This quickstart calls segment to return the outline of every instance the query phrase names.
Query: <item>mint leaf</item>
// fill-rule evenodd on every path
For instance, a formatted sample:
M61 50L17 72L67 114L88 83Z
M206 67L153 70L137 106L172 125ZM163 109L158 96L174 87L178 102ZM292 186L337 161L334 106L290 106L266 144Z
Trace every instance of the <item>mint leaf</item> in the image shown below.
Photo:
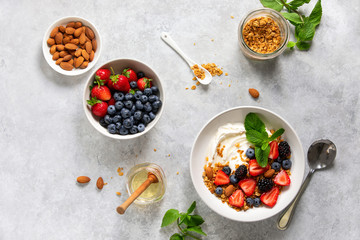
M270 151L270 147L269 144L265 150L263 150L259 147L255 147L255 156L258 163L261 167L266 167L268 163L268 158Z
M288 48L293 49L296 44L295 42L289 41L287 45Z
M196 226L192 227L184 229L186 231L190 231L195 232L202 235L207 236L202 230L200 226Z
M303 23L300 17L297 13L294 13L282 12L281 15L294 25L297 26L295 25L301 24Z
M170 240L184 240L184 237L178 233L173 234L170 238Z
M261 147L261 151L262 149L264 151L267 147L269 144L268 142L264 142Z
M283 134L285 131L283 128L278 129L276 132L273 133L269 139L269 143L270 142L274 140Z
M180 216L179 211L175 209L171 209L167 211L164 216L162 220L161 228L162 227L164 227L169 225L177 220Z
M282 0L260 0L261 4L265 7L273 9L277 11L281 11L283 9L283 5L281 1Z
M190 227L194 226L198 226L202 224L203 222L204 224L204 221L202 217L198 215L189 215L190 219L189 217L186 225Z
M297 37L299 41L311 41L313 38L315 34L315 26L313 23L309 22L309 19L307 18L305 18L305 23L302 25L297 25L295 28L295 32L297 33Z
M292 8L291 9L295 10L299 7L306 3L308 3L311 1L309 0L295 0L291 1L288 5Z
M194 210L196 206L196 201L194 201L191 205L187 211L187 214L191 214Z
M266 131L265 130L265 125L259 117L254 113L250 113L246 115L244 123L245 129L246 131L253 130L260 132Z
M268 138L268 135L266 131L260 132L251 129L251 130L246 131L246 137L249 142L255 144L257 146L261 146L265 140L266 142Z
M321 19L322 15L322 11L321 0L318 0L318 1L315 6L308 18L308 21L314 25L314 27L315 27L320 24Z
M297 48L300 50L304 51L309 49L311 45L309 42L306 42L300 41L296 43Z

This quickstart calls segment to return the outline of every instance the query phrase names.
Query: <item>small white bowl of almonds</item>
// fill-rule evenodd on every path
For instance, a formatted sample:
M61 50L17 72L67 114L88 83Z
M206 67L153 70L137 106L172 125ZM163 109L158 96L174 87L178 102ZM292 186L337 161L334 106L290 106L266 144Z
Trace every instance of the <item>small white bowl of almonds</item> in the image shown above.
M92 23L85 19L80 17L65 17L55 21L50 27L49 27L44 36L42 45L44 57L50 66L56 71L64 75L73 76L83 74L92 68L98 60L102 49L100 34Z

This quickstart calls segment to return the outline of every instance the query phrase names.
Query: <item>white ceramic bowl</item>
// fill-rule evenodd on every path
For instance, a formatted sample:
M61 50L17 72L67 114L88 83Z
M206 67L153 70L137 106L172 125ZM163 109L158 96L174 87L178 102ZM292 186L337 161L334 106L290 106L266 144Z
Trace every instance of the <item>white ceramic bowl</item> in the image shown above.
M160 79L153 69L144 63L140 61L131 59L115 59L106 63L92 73L88 79L85 85L84 93L83 98L83 104L86 116L89 121L94 128L104 135L111 138L116 139L123 140L132 139L140 136L145 134L151 130L156 124L162 115L165 103L164 90L161 83ZM124 68L130 68L137 72L142 71L145 75L147 77L153 80L152 85L158 87L159 91L159 97L162 102L162 105L156 115L156 118L149 123L146 127L144 131L140 133L124 135L114 134L110 134L107 129L101 126L99 122L100 118L92 114L91 110L91 106L87 104L87 100L89 100L90 91L89 87L92 85L95 78L95 74L98 69L102 68L106 68L110 69L111 66L113 68L116 74L121 74Z
M192 148L190 163L190 173L195 189L205 203L214 211L222 216L236 221L247 222L252 222L266 219L273 216L281 211L294 199L300 188L303 179L305 167L305 162L303 150L300 140L294 130L285 120L275 113L260 107L245 106L243 107L238 107L227 110L215 116L202 128L195 141ZM211 140L215 135L219 127L227 123L243 123L246 115L251 112L256 113L264 122L267 128L273 129L285 128L285 133L281 136L289 143L292 152L291 155L292 164L290 177L291 181L290 186L284 187L278 198L276 205L272 208L267 207L263 205L260 207L238 212L224 203L209 191L205 185L202 176L206 162L205 158L208 156L209 146Z
M97 62L101 53L102 48L102 44L101 37L95 26L89 21L83 18L79 17L66 17L59 19L52 23L45 33L42 44L43 54L48 64L56 71L64 75L70 76L74 76L82 74L90 70ZM83 23L83 25L90 27L93 31L95 35L95 37L97 41L97 49L94 55L94 58L92 62L89 62L88 67L84 69L77 68L76 70L75 68L71 71L67 71L63 69L58 65L56 65L54 60L52 60L52 56L50 53L50 48L47 43L47 41L50 36L51 31L56 27L61 25L65 26L68 23L73 21L75 21L73 22L79 21Z

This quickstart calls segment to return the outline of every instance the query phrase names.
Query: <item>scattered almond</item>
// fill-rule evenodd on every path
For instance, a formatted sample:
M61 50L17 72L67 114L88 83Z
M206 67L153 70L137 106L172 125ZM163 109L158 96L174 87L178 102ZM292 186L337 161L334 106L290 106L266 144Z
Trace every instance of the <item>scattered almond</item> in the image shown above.
M79 43L79 39L75 39L77 38L73 39L69 42L76 45L80 44Z
M235 191L235 187L233 185L229 185L228 188L227 186L224 192L224 193L227 197L231 196L234 191Z
M97 48L97 42L95 38L93 39L92 40L92 47L94 51L95 52Z
M60 57L64 57L69 54L67 51L61 51L60 53Z
M248 90L250 95L254 98L258 98L259 97L259 93L258 90L257 90L253 88L249 88L249 90Z
M67 27L65 30L65 33L71 35L75 32L75 28L71 27Z
M99 177L96 184L97 188L101 190L103 188L104 184L103 178L101 177Z
M269 169L269 170L265 172L264 176L267 178L271 178L275 172L275 170L273 169Z
M211 167L206 167L205 172L206 172L206 176L207 176L209 180L212 180L213 176L213 171Z
M63 33L64 33L66 28L63 26L59 26L59 31Z
M77 178L77 182L82 183L88 183L91 179L89 177L85 176L80 176Z
M75 51L75 56L78 57L82 54L82 48L81 50L80 48ZM85 52L86 52L86 51L85 50Z
M65 48L69 50L75 50L79 47L76 45L71 43L67 43L66 45L65 43Z
M86 39L85 34L86 33L82 32L79 38L79 42L81 45L85 44Z
M79 37L83 31L83 29L81 28L77 28L74 33L74 37Z
M70 59L68 62L69 64L74 65L74 59Z

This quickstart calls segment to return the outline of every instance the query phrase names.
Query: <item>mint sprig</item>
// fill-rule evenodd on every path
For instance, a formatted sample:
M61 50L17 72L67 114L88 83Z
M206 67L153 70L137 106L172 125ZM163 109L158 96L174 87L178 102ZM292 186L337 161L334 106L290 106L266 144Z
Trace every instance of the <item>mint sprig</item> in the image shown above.
M182 212L180 213L178 210L174 209L169 209L165 214L162 220L161 228L169 225L177 221L177 225L179 230L180 230L180 233L176 233L171 236L169 240L184 240L186 236L191 237L195 239L201 239L197 237L189 233L189 232L193 232L206 236L206 233L203 232L200 226L204 221L202 217L200 215L192 214L196 207L196 201L194 201L189 208L186 213ZM184 225L185 227L182 226Z
M269 143L277 138L282 135L286 131L282 128L280 128L269 137L264 124L260 118L254 113L249 113L245 118L244 124L246 132L246 137L249 142L255 145L255 157L258 163L262 167L266 167L268 163L268 157L270 153L270 148Z
M279 12L285 7L288 12L281 12L282 16L288 20L291 24L295 26L295 34L296 42L290 41L287 45L291 50L296 46L300 50L307 50L311 47L311 42L315 34L315 29L320 23L322 15L322 11L321 0L318 0L314 8L308 17L304 16L298 8L310 2L310 0L294 0L288 3L287 4L287 0L260 0L263 6L269 8L273 9Z

